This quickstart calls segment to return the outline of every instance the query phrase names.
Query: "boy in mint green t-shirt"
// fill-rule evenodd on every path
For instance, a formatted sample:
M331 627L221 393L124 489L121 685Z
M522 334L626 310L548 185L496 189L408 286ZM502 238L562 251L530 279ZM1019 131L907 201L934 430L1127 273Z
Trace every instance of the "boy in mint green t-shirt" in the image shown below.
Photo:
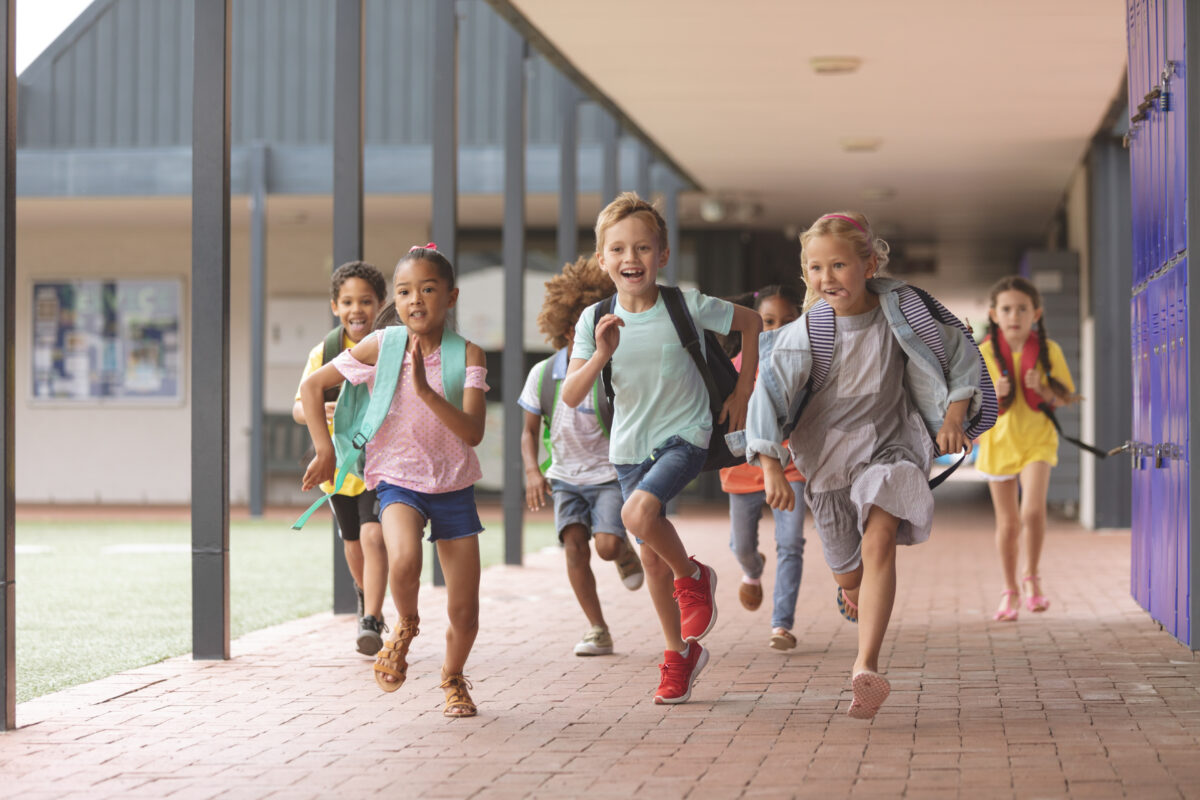
M713 425L705 382L679 339L656 283L657 273L669 260L666 224L656 209L633 193L623 193L600 213L596 227L597 258L618 289L613 313L605 315L593 329L593 310L585 310L577 324L568 374L561 391L562 401L573 408L581 403L611 358L614 414L609 456L616 469L625 501L621 512L624 525L640 541L647 584L667 643L655 703L683 703L690 697L692 683L708 661L708 653L698 642L715 624L715 570L690 557L665 512L666 504L702 471ZM698 330L708 329L723 334L736 330L743 334L743 368L734 391L725 401L720 422L728 419L730 431L742 429L757 367L761 317L754 311L693 291L684 291L684 300Z

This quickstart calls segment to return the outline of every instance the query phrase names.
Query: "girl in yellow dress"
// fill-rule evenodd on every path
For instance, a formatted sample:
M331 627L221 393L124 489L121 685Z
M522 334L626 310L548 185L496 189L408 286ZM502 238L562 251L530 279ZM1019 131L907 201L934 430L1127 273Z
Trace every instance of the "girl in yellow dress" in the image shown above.
M980 348L997 393L1000 414L995 425L981 436L977 469L987 477L996 517L996 539L1005 585L994 620L1016 621L1021 593L1016 577L1020 534L1023 529L1026 555L1024 575L1027 608L1033 612L1044 612L1051 603L1042 593L1038 571L1045 532L1047 492L1051 468L1057 464L1058 437L1054 425L1042 407L1051 409L1075 401L1073 381L1059 345L1046 336L1040 292L1028 281L1016 275L999 280L989 291L990 334Z

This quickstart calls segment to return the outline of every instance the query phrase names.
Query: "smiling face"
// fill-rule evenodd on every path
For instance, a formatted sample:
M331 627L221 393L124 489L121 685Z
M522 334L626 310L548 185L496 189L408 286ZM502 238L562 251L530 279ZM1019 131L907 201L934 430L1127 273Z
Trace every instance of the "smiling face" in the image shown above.
M821 235L808 240L804 248L805 263L805 279L809 287L830 305L837 316L847 316L865 313L878 305L878 297L866 289L866 280L875 275L876 261L874 256L865 261L858 256L851 242L835 235Z
M1018 349L1023 346L1033 327L1042 316L1042 309L1036 308L1033 298L1018 289L1009 289L998 293L992 306L989 310L989 317L997 324L1012 349Z
M370 283L362 278L350 277L345 280L338 289L338 296L330 302L333 314L337 316L346 333L352 341L357 343L373 328L380 306L380 301Z
M658 271L666 265L670 251L661 244L658 232L637 215L630 215L612 225L605 230L602 245L597 254L600 265L610 276L624 305L630 310L641 310L629 307L629 301L641 298L656 298L656 282Z
M401 322L414 334L439 334L444 327L447 311L457 302L458 288L452 289L435 264L425 259L402 260L397 266L394 276L394 290L395 306Z
M780 295L774 295L763 300L760 304L758 310L763 319L764 330L773 330L783 326L799 318L799 309L793 304Z

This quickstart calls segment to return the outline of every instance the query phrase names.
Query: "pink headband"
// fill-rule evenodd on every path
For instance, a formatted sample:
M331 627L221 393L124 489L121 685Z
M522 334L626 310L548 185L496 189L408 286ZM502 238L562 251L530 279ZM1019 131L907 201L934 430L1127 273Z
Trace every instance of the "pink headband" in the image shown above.
M869 235L866 229L858 222L849 216L838 214L829 214L821 217L820 219L825 219L834 218L846 221L853 225L866 235Z
M424 245L415 245L410 248L409 252L411 253L415 251L424 249L437 250L437 246L435 242L430 242Z

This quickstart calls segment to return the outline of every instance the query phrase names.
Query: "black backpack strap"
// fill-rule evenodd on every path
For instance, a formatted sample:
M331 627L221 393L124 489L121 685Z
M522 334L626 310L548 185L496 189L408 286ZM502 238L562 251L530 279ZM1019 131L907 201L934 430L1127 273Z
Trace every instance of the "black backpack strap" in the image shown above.
M613 313L615 300L615 294L596 303L594 308L593 323L593 335L595 339L595 331L602 317L609 313ZM612 383L611 358L604 366L601 374L604 390L604 394L607 399L611 410L614 394Z
M710 409L715 420L719 417L725 398L722 398L704 356L696 327L683 299L681 290L674 286L659 286L659 290L681 343L690 355L704 382L710 398Z
M1099 458L1103 459L1109 456L1111 451L1102 450L1092 445L1085 443L1078 439L1065 434L1056 416L1052 407L1047 403L1043 402L1038 407L1051 421L1059 435L1067 441ZM1120 452L1119 448L1116 452Z
M341 352L344 339L344 331L343 326L339 325L327 333L323 341L322 365L329 363ZM325 402L333 402L337 400L340 394L341 384L325 390L324 396Z

